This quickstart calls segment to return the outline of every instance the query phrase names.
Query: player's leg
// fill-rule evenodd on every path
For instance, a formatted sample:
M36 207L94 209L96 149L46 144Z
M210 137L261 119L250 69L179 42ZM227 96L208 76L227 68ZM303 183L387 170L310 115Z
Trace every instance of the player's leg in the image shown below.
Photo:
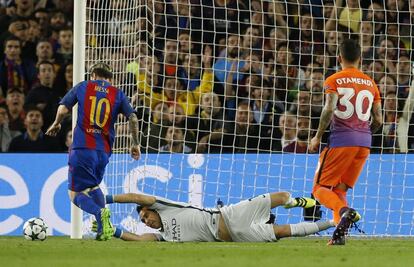
M302 207L307 208L312 207L316 204L315 200L310 198L300 197L292 198L290 193L288 192L273 192L275 193L270 193L271 205L272 209L279 206L284 206L285 208Z
M103 227L102 220L110 220L106 219L109 215L109 210L102 208L102 201L96 202L89 194L93 189L98 188L99 183L101 182L101 178L97 178L95 172L98 161L96 151L84 149L79 150L72 150L69 156L69 194L71 199L74 204L86 212L95 216L98 223L98 240L101 240L100 236L103 232ZM107 233L103 239L105 240L110 238L113 235L107 229Z
M273 227L275 235L278 239L286 237L300 237L309 235L334 227L334 225L333 221L320 221L316 222L304 222L295 224L279 225L274 225Z
M340 218L339 211L347 205L342 195L338 195L333 189L341 182L340 179L346 171L351 165L355 151L346 147L340 147L338 148L325 148L321 154L318 164L318 168L315 174L313 191L313 195L321 204L330 209L333 210L335 223L339 223Z
M334 189L339 193L341 191L346 199L346 192L349 188L353 188L362 170L367 158L369 155L369 149L361 147L357 149L357 153L353 161L351 166L343 176L341 180L342 182ZM356 210L347 206L342 208L339 212L340 220L335 230L331 239L328 244L331 245L345 245L345 236L350 226L354 223L360 220L361 216Z
M102 227L102 235L96 237L99 239L107 240L111 238L114 232L114 229L110 219L111 214L109 209L105 207L105 197L100 188L96 186L95 190L92 190L90 195L98 205L102 206L100 220ZM97 159L95 166L95 176L99 185L102 182L105 171L106 166L109 161L109 156L106 152L102 151L96 151Z

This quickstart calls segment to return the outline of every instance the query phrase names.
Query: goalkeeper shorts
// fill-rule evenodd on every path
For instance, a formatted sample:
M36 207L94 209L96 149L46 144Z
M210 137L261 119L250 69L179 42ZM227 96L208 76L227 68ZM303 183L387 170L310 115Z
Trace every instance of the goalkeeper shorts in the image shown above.
M271 242L277 240L272 224L265 224L269 219L271 204L270 194L265 194L234 204L219 208L225 222L231 237L234 242Z

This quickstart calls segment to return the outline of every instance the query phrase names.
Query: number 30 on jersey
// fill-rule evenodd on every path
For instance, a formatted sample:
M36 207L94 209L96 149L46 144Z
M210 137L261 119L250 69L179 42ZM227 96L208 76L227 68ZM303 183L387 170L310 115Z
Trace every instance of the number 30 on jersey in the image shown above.
M363 90L359 91L355 99L355 105L351 101L352 97L356 94L354 88L338 87L337 90L340 96L339 104L345 107L345 111L335 110L335 115L339 118L345 120L351 118L355 112L358 118L362 121L368 121L370 118L370 114L374 98L373 94L367 90ZM368 107L364 112L363 108L363 104L366 99L368 100Z

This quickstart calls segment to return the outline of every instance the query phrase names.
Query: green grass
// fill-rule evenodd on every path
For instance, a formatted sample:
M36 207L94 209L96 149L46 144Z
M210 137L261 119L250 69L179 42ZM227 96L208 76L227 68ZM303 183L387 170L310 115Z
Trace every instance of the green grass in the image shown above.
M235 266L269 267L273 266L282 267L310 267L314 266L321 267L327 266L332 267L348 266L357 267L369 266L374 267L390 266L395 267L414 266L414 239L387 239L383 238L373 239L349 239L346 246L326 247L327 237L319 238L285 239L275 243L150 243L128 242L117 240L111 240L107 242L100 242L92 240L71 240L67 237L50 237L44 242L25 241L23 237L0 237L0 266L22 266L26 267L47 266L101 266L113 266L131 267L148 265L156 267L165 266L192 266L196 267Z

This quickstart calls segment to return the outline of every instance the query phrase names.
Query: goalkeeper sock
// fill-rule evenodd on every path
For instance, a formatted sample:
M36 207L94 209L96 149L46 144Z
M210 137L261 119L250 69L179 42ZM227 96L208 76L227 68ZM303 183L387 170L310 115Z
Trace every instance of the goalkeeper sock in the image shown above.
M100 188L98 188L88 193L90 197L94 200L96 204L102 208L106 207L105 206L105 198L103 194L103 193Z
M100 221L100 218L101 208L92 198L88 196L83 193L79 193L74 197L73 202L74 204L81 209L87 213L95 215L97 221Z
M317 232L322 231L334 226L334 225L333 221L317 221L319 222L314 222L308 223L310 222L304 222L296 224L290 224L291 232L291 236L302 237L300 236L305 236L317 233Z

